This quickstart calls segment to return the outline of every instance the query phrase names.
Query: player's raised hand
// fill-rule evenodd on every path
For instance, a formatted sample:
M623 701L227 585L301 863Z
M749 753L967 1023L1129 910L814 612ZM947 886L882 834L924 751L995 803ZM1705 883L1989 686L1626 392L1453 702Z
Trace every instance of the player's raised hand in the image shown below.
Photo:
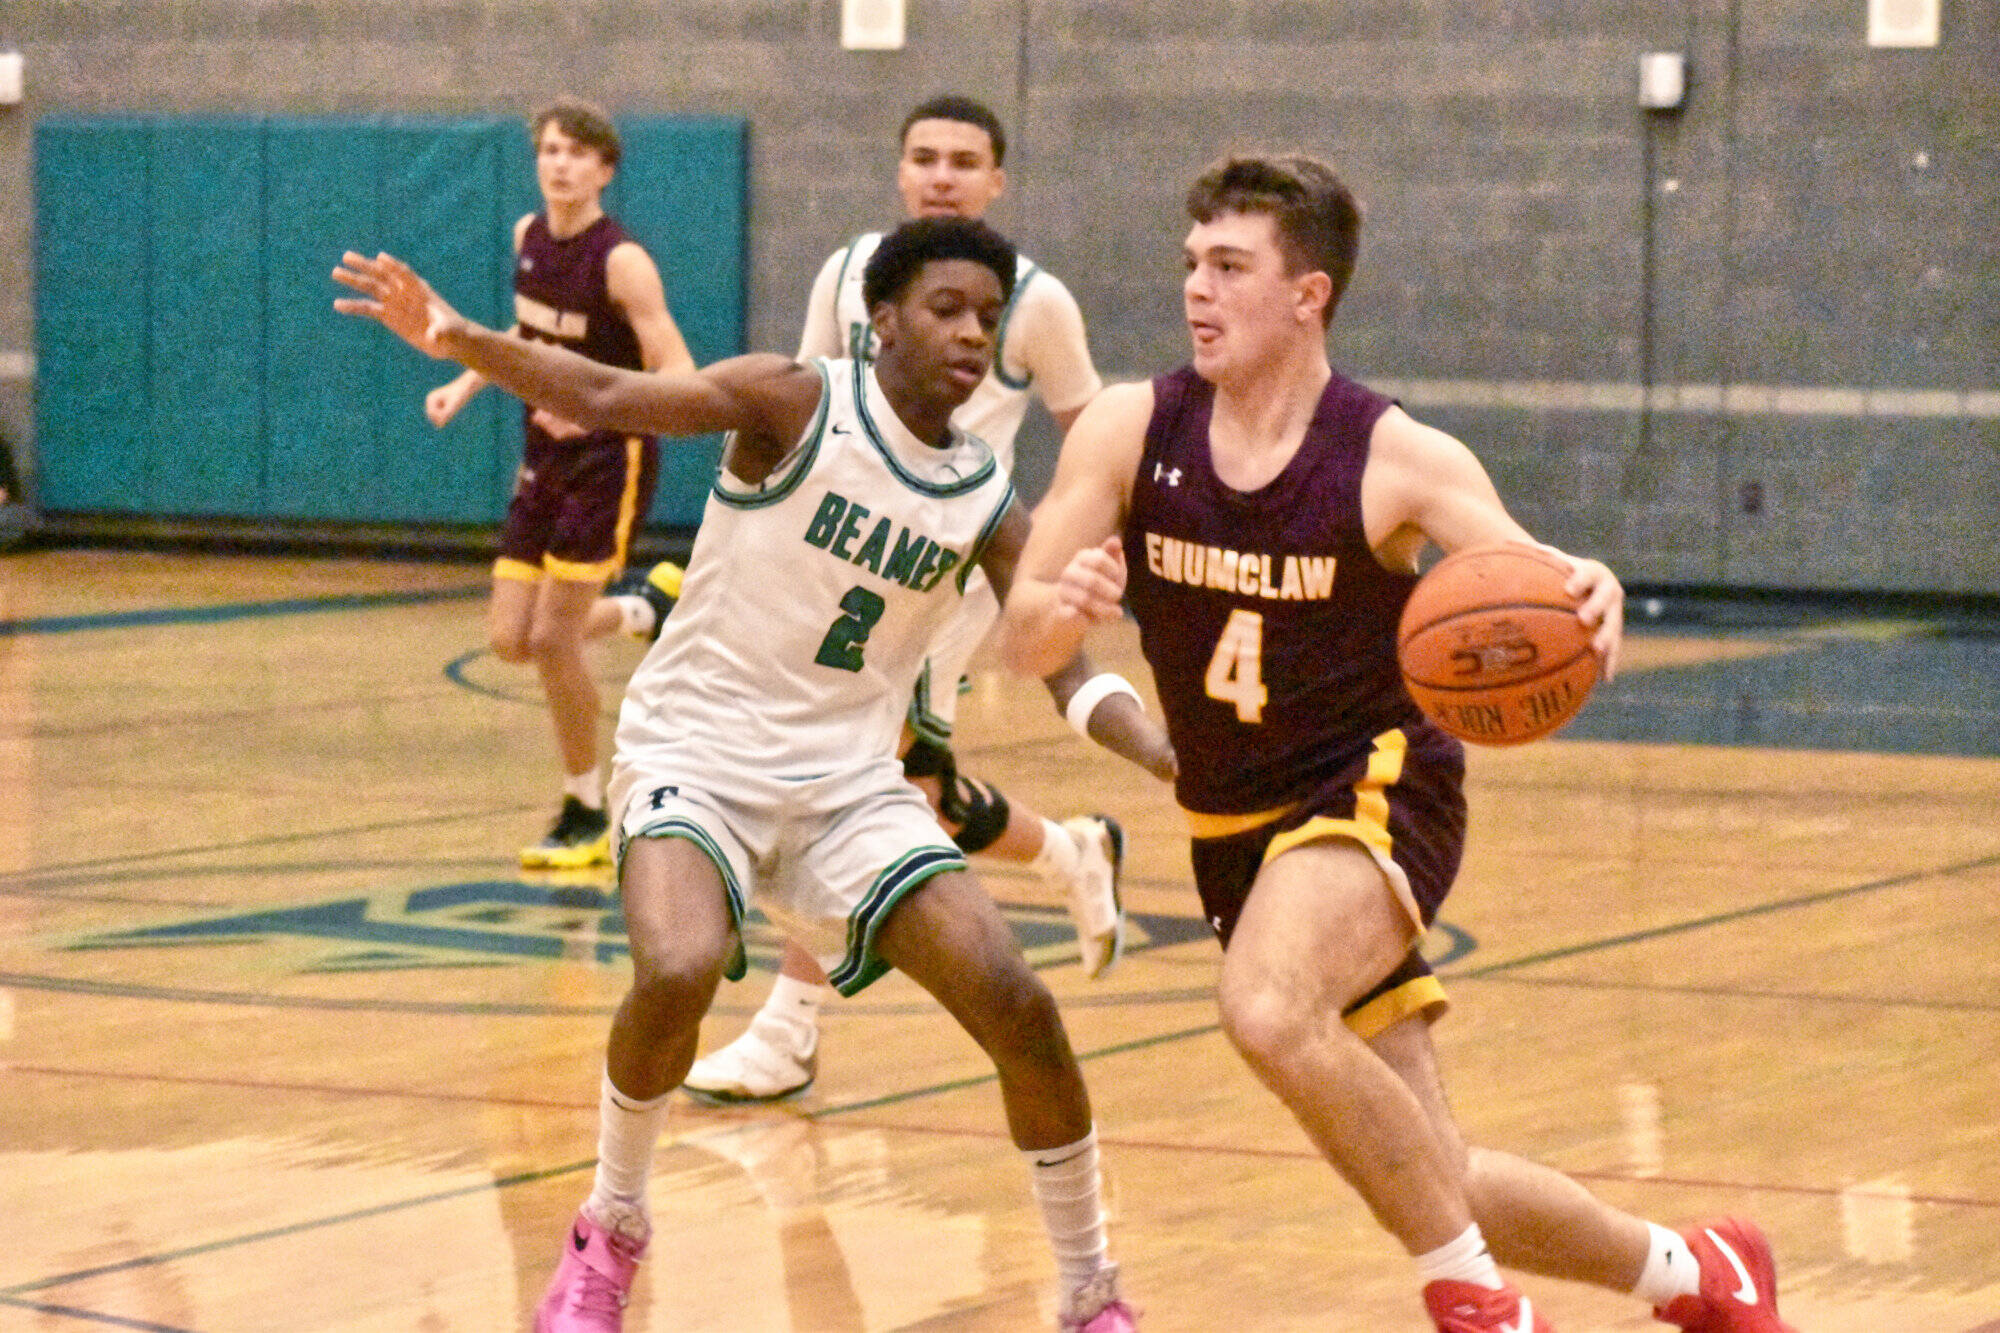
M1067 613L1095 622L1120 619L1123 613L1122 602L1127 576L1120 537L1113 535L1098 545L1079 550L1060 573L1055 586L1059 606Z
M334 308L341 313L375 319L412 346L435 358L448 359L441 339L464 320L409 265L383 252L372 258L348 251L332 274L334 280L363 294L362 298L335 298Z

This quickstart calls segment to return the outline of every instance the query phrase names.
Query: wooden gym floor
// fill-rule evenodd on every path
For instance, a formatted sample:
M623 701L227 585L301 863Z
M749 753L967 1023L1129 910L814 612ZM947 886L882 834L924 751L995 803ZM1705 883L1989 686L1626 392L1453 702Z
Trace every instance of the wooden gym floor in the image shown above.
M0 1330L494 1330L521 1327L590 1178L603 1036L628 972L607 879L522 874L513 855L553 814L554 759L532 678L483 652L483 568L462 565L48 549L0 558ZM1562 1166L1613 1202L1665 1222L1742 1210L1773 1236L1786 1315L1805 1333L1969 1333L2000 1328L2000 644L1991 626L1670 607L1649 622L1641 605L1626 672L1560 740L1472 756L1473 833L1465 870L1431 946L1458 1005L1438 1034L1459 1114L1472 1137ZM1035 688L985 671L962 707L960 747L970 769L1056 816L1102 808L1125 822L1135 948L1106 981L1080 978L1063 915L1012 867L985 874L1062 1003L1097 1106L1116 1253L1148 1330L1422 1330L1413 1270L1226 1047L1209 998L1219 958L1198 917L1177 818L1164 789L1074 740ZM729 1111L679 1105L655 1164L658 1231L627 1325L636 1330L987 1331L1050 1328L1052 1265L983 1059L934 1006L895 976L828 1012L819 1083L793 1104ZM1629 1298L1532 1278L1524 1284L1565 1333L1659 1327ZM764 970L722 993L704 1043L733 1037L769 984ZM599 654L609 709L638 649L620 641ZM1098 654L1143 681L1131 636L1109 635Z

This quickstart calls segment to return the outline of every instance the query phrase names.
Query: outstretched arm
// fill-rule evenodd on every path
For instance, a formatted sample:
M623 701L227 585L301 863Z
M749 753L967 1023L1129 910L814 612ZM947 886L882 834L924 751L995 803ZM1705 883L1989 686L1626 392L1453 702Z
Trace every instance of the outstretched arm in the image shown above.
M560 348L486 328L458 313L406 264L384 253L371 259L350 251L332 277L363 295L334 301L339 312L374 319L426 355L458 362L509 392L585 427L680 436L737 430L768 442L781 452L795 440L818 400L818 376L776 356L738 357L701 371L679 374L642 373L613 368Z

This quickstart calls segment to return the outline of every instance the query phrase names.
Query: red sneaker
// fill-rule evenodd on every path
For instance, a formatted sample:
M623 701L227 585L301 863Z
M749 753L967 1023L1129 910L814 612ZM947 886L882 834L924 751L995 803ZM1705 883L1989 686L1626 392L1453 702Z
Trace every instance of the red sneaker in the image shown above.
M1439 1333L1554 1333L1553 1327L1539 1315L1526 1297L1512 1287L1493 1289L1474 1283L1439 1279L1426 1285L1423 1293L1426 1307Z
M1700 1293L1682 1296L1655 1310L1655 1316L1690 1333L1797 1333L1778 1316L1774 1264L1769 1243L1754 1223L1736 1217L1691 1226L1682 1233L1700 1266Z

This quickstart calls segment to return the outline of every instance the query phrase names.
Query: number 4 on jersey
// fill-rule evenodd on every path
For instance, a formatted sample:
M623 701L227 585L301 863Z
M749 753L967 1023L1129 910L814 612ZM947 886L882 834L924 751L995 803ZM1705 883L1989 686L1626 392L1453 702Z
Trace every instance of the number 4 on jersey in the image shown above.
M1262 615L1254 611L1235 609L1231 614L1222 631L1205 675L1204 687L1208 697L1233 705L1240 722L1258 724L1269 693L1261 680Z

